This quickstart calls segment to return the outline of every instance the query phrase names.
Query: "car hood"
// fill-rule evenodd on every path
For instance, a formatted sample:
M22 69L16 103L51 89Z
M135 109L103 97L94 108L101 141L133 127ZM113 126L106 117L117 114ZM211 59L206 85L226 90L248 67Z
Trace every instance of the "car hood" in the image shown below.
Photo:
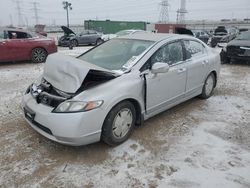
M250 41L248 40L238 40L237 39L230 41L228 44L228 46L250 46Z
M61 27L65 34L69 35L72 34L76 35L71 29L65 26L61 26Z
M116 73L112 71L102 68L79 59L61 54L60 53L57 53L49 55L46 61L43 76L43 78L47 81L54 87L64 92L71 93L76 93L78 90L82 85L85 78L91 70L92 71L98 71L98 73L104 73L107 75L115 75Z

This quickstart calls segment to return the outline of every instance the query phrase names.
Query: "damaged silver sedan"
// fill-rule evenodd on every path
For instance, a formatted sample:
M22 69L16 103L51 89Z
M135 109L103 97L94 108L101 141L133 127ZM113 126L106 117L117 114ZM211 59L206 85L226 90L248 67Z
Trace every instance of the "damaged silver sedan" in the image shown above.
M196 96L206 99L211 96L216 85L220 66L219 54L214 54L208 46L199 40L189 36L170 34L136 34L113 39L94 48L76 58L65 56L61 54L55 54L48 56L43 75L30 86L23 97L22 103L25 119L39 133L50 139L63 144L72 145L85 145L102 140L111 145L117 145L127 140L136 125L140 125L145 120L180 103Z

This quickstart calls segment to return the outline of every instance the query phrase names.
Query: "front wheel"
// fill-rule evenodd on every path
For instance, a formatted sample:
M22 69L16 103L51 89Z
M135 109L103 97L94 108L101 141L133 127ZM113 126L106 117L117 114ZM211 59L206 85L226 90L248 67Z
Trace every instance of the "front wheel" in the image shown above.
M35 48L32 50L31 59L33 63L41 63L45 62L48 54L46 50L42 48Z
M75 39L74 39L70 41L70 45L73 47L77 47L78 45L78 41Z
M213 93L215 85L215 77L213 73L210 73L206 79L206 80L203 87L202 92L200 96L202 99L206 99L210 97Z
M104 142L112 146L120 144L128 139L134 128L135 124L136 113L134 105L131 102L127 101L123 101L115 106L109 113L106 118L103 125L102 129L102 133L101 137Z

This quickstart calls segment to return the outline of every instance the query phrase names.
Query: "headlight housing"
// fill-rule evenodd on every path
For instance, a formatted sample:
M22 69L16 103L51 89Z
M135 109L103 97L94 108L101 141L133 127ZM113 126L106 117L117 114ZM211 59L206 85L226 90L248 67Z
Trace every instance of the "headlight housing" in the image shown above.
M89 111L100 107L103 103L103 101L102 100L94 101L87 101L89 102L82 101L78 101L68 100L63 102L59 105L52 111L55 113L67 113L82 112Z

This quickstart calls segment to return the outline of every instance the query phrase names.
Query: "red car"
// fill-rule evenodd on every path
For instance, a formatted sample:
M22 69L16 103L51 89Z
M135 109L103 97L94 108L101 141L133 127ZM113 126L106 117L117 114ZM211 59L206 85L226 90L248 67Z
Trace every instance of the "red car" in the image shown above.
M48 55L49 54L57 52L57 47L54 40L37 34L20 29L4 28L5 29L0 29L0 62L19 61L30 60L35 63L40 63L45 62L46 59Z

